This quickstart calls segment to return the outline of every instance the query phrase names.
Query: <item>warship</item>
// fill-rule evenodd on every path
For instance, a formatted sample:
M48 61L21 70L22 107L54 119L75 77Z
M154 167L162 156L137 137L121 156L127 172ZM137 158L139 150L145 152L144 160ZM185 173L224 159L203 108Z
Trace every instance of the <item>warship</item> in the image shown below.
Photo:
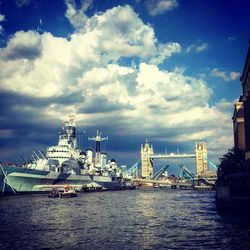
M77 145L76 128L76 123L75 114L70 114L67 121L63 123L59 135L58 145L48 147L45 153L39 150L39 153L33 152L32 156L33 160L25 163L19 166L12 164L0 164L0 192L4 193L30 193L34 192L38 193L45 192L50 192L54 188L63 189L64 185L69 185L73 186L75 190L80 191L87 188L94 188L106 190L112 190L123 189L126 185L122 175L121 170L117 165L114 159L107 161L107 153L101 153L100 148L101 142L109 138L103 138L98 130L96 136L88 139L96 142L96 146L95 153L91 148L81 152Z

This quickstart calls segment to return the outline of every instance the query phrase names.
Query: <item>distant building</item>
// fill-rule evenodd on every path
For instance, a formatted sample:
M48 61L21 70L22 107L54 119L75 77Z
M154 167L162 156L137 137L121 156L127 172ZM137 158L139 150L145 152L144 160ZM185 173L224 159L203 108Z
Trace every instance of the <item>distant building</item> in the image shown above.
M143 178L147 178L147 179L152 177L153 173L153 165L151 157L153 154L153 148L152 144L151 147L148 142L148 140L146 140L145 146L141 145L141 177Z
M250 46L249 46L245 62L242 75L240 79L242 83L243 90L243 94L242 98L244 114L245 142L245 158L247 162L248 166L250 166ZM249 41L249 45L250 45L250 39Z
M244 114L244 106L242 100L242 95L239 100L240 101L235 102L235 107L233 117L232 116L233 121L234 139L234 144L235 148L243 150L245 150L246 146L245 141L245 133Z
M126 165L122 165L120 166L122 173L125 173L128 169Z

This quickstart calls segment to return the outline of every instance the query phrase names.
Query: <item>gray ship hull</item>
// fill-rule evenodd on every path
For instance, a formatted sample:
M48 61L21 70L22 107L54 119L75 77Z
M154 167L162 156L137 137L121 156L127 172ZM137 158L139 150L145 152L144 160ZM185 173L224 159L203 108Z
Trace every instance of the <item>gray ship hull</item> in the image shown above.
M84 188L88 187L95 188L95 187L104 189L105 190L117 190L122 188L123 182L119 179L113 179L108 176L99 176L84 174L86 175L79 175L63 173L50 172L48 171L34 170L17 167L11 168L7 167L6 176L2 173L0 183L2 193L35 193L48 192L55 186L62 189L66 185L70 185L74 187L77 191L81 191Z

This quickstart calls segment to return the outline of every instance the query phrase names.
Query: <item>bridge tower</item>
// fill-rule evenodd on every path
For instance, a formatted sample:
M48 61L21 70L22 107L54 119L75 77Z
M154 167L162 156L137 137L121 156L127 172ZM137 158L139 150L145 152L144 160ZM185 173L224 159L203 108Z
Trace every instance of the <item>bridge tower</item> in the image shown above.
M153 163L151 157L153 154L153 147L152 145L150 146L147 139L146 138L145 146L141 145L141 174L142 178L147 178L147 179L152 177L153 175Z
M204 176L205 176L207 171L208 171L207 154L207 148L206 143L202 140L200 140L196 142L195 151L196 170L196 173L197 177Z

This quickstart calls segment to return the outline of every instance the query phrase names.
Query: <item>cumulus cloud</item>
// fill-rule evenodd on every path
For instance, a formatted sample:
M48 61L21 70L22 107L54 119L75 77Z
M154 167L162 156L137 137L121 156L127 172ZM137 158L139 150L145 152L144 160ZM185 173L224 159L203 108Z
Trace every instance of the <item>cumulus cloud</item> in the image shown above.
M151 16L155 16L161 14L162 14L167 11L175 8L178 7L178 3L177 0L146 0L145 3L146 7L148 11Z
M3 60L15 60L24 58L29 59L34 59L40 56L41 52L41 40L40 36L36 32L30 31L26 32L22 31L19 31L11 38L6 48L2 49L0 49L0 58Z
M93 0L88 0L82 1L81 7L79 8L78 9L74 0L65 0L65 5L66 3L67 9L65 15L68 19L69 21L75 29L79 29L83 28L88 18L86 14L84 13L91 7L93 3Z
M188 53L192 51L199 52L206 51L208 48L208 44L203 42L199 42L201 41L198 42L194 44L192 44L189 46L188 47L186 50L187 54Z
M158 45L153 29L150 25L145 25L135 12L128 6L123 7L119 6L102 13L97 14L87 20L83 29L72 34L69 39L59 37L55 37L49 33L38 34L38 32L30 31L26 32L20 31L14 34L10 39L6 47L1 49L0 54L0 62L2 73L2 88L27 94L31 94L38 97L59 96L68 91L72 92L77 91L78 86L78 82L82 75L96 67L102 67L112 63L116 63L123 58L131 59L137 57L145 61L151 61L155 63L162 62L173 54L180 51L180 45L177 43L171 43Z
M208 46L208 44L206 43L204 43L196 47L196 51L199 52L206 50L207 50Z
M210 74L212 75L212 76L220 78L227 82L239 79L240 75L240 72L236 72L234 71L228 72L217 69L219 68L215 68L213 69L212 70Z
M228 101L223 98L224 99L222 99L218 102L216 103L216 107L221 111L225 113L232 113L232 110L234 106L234 104L236 100L232 101Z
M122 126L123 132L128 135L134 134L134 135L142 133L160 140L164 138L169 142L183 142L194 141L205 136L208 141L217 142L220 144L225 143L224 147L230 147L231 143L230 135L225 141L225 131L231 131L230 110L225 111L225 103L219 103L213 106L209 106L208 103L212 94L212 90L207 85L204 81L181 74L180 71L172 72L164 71L160 70L157 66L144 63L141 63L137 72L135 81L136 87L134 94L130 94L125 83L120 78L115 82L111 80L112 83L104 85L94 85L93 88L88 88L90 100L99 96L106 96L110 103L116 103L118 109L111 109L109 114L106 112L102 117L102 123L109 124L111 120L117 126ZM94 114L84 114L88 121L98 122L91 118ZM103 100L103 102L99 102L103 106L107 100ZM96 107L96 113L100 112ZM116 116L116 120L112 119ZM157 127L157 132L154 131ZM107 79L105 75L104 79ZM135 72L129 74L134 74Z
M233 71L229 73L229 77L231 80L235 80L239 78L240 76L240 72L237 72Z
M155 64L157 65L162 63L168 58L172 56L172 54L177 53L179 53L181 51L181 47L179 43L168 43L166 44L162 44L158 46L158 48L157 55L149 61L151 62L149 63Z
M3 25L1 23L2 22L5 20L5 15L1 14L0 13L0 33L1 35L4 31Z
M8 96L14 96L13 101L7 107L16 117L27 113L38 124L39 119L47 124L51 124L55 119L59 119L72 110L74 104L80 120L80 125L87 127L95 126L100 123L115 136L124 136L132 138L136 135L151 137L158 141L179 142L188 143L204 136L215 145L223 145L229 147L231 141L227 137L231 122L224 103L219 103L212 106L208 104L213 93L204 80L186 75L184 71L177 68L173 71L160 69L157 65L168 59L174 54L181 51L181 46L175 42L164 44L159 43L151 26L142 22L138 15L128 6L118 6L105 12L96 14L89 18L84 15L84 26L77 26L74 32L67 38L57 37L45 32L41 34L34 31L20 31L14 34L9 40L6 47L0 50L1 85L0 90ZM16 125L9 118L3 132L6 136L12 134L5 129L16 130ZM67 1L67 12L72 10L72 2ZM5 119L6 112L1 119ZM22 127L30 125L24 123ZM21 123L26 122L20 118Z

